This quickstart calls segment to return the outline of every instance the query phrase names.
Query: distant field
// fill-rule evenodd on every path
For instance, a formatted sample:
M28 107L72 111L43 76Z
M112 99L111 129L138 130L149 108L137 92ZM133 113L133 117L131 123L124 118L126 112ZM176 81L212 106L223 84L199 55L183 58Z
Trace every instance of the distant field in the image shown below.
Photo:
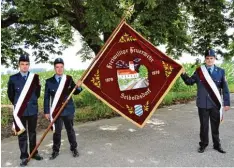
M81 94L77 96L73 96L74 101L77 109L76 118L77 121L83 121L92 120L114 116L117 114L111 109L86 90L84 90ZM183 82L181 78L178 78L174 85L164 99L161 105L169 105L174 102L188 100L192 99L196 94L196 86L186 86ZM231 63L226 63L221 65L226 71L226 77L231 91L234 92L234 65ZM39 99L39 106L40 112L43 112L43 103L44 91L45 79L52 77L54 73L52 70L47 72L42 72L38 73L40 76L40 80L42 87L41 96ZM7 97L7 83L10 75L1 75L2 80L1 81L1 105L9 105L10 103ZM70 71L66 71L66 74L73 76L74 81L77 81L81 76L84 71L76 71L72 70ZM190 75L194 72L195 68L191 68L191 64L185 64L184 66L186 70ZM2 124L8 122L3 116L2 120Z

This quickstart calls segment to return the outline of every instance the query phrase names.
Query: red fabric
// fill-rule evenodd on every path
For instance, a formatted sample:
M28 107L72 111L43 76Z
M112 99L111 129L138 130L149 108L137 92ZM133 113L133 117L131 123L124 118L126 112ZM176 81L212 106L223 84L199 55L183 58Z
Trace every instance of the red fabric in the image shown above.
M23 114L27 107L27 104L31 97L33 92L35 89L35 88L39 86L39 76L38 74L34 74L34 76L31 84L26 95L25 96L25 97L19 109L17 116L20 118L21 118ZM17 124L15 120L16 119L13 119L14 125L15 123L15 129L17 133L18 131L19 133L20 129Z
M178 74L182 67L157 49L145 39L141 36L132 28L128 24L124 22L120 27L116 34L112 36L112 40L109 44L105 45L103 52L99 55L97 60L90 69L82 82L93 92L100 98L123 116L126 117L138 126L141 127L145 124L147 117L152 113L154 108L170 85L173 80ZM139 66L144 65L148 70L148 78L142 81L139 80L137 83L146 87L128 90L137 86L136 83L130 84L126 90L121 90L118 83L118 75L124 75L125 71L127 76L119 76L119 80L126 77L133 78L132 75L136 75L135 71L140 74ZM136 115L137 111L140 107L142 115ZM165 73L165 68L166 64L168 68ZM139 105L138 107L134 105Z
M55 117L59 111L63 104L66 100L66 95L67 97L70 93L69 94L69 89L68 89L72 79L72 77L68 75L66 75L66 79L64 87L62 91L59 99L56 105L55 109L52 114L53 118L55 118Z
M220 110L221 106L221 105L218 99L213 90L206 79L203 73L202 72L201 67L198 67L197 70L196 69L198 75L201 82L204 86L209 94L211 98L215 103Z

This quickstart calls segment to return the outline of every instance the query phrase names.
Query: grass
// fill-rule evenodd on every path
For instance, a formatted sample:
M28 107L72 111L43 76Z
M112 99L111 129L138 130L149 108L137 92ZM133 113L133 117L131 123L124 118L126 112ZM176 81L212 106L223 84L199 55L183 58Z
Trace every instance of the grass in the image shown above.
M104 104L103 104L99 103L101 104L96 104L92 107L85 107L78 109L76 109L75 117L75 121L80 122L94 121L97 120L105 118L111 118L115 116L119 116L117 112L115 112L110 108Z
M5 126L9 125L8 124L12 119L12 114L11 116L12 112L12 109L8 107L1 107L1 126L5 127Z
M231 93L234 93L234 84L229 84L229 89Z
M164 105L169 105L179 102L185 102L185 101L193 99L196 95L196 92L169 92L165 97L162 102L161 104Z
M86 90L84 90L81 94L77 96L72 96L76 107L75 121L83 122L97 120L103 118L110 118L118 115L118 113L114 111ZM175 104L173 103L184 102L193 99L196 95L196 85L190 86L185 85L181 78L179 77L169 92L162 101L161 106ZM225 63L219 66L225 69L230 91L234 93L234 68L232 63ZM54 72L52 70L47 72L43 72L39 73L40 77L41 87L42 85L41 96L38 101L39 105L39 111L43 112L43 106L44 90L45 80L53 76ZM2 90L1 99L1 104L3 105L11 104L7 97L7 83L10 75L2 75L1 86ZM8 114L13 112L9 112L9 108L2 108L1 121L2 126L6 125L10 120L11 116ZM78 80L84 71L78 71L70 70L65 73L72 76L75 82ZM192 75L195 70L191 64L184 64L187 74Z

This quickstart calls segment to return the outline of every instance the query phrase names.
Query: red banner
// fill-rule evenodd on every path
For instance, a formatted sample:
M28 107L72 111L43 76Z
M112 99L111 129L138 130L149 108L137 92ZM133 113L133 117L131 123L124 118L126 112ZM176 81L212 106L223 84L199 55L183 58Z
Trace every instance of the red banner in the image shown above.
M84 77L83 83L86 88L98 98L120 114L138 126L143 127L165 96L181 72L182 67L173 60L160 51L149 42L124 21L118 25L118 26L109 39Z

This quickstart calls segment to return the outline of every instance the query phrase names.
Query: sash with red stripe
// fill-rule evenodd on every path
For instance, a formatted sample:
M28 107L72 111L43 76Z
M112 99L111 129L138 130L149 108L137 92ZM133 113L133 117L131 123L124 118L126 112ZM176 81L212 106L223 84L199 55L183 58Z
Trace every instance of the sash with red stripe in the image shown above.
M39 84L39 77L37 74L29 73L29 74L28 78L20 95L15 107L14 106L13 117L13 124L12 129L15 133L15 135L19 135L25 131L25 129L20 119L22 116L27 107L27 104L31 97L33 92Z
M222 109L223 109L222 105L222 101L220 93L216 85L211 77L208 72L205 66L203 65L199 67L198 67L196 71L199 77L201 82L204 86L209 94L212 100L216 105L219 109L220 113L220 121L224 120L223 119L223 113Z
M53 100L52 105L50 109L50 121L52 121L57 114L60 109L65 101L66 100L66 96L69 95L68 91L69 91L68 89L71 82L71 76L67 75L63 75L60 82L59 86L56 92ZM55 127L54 123L52 127L51 127L53 131L55 131Z

